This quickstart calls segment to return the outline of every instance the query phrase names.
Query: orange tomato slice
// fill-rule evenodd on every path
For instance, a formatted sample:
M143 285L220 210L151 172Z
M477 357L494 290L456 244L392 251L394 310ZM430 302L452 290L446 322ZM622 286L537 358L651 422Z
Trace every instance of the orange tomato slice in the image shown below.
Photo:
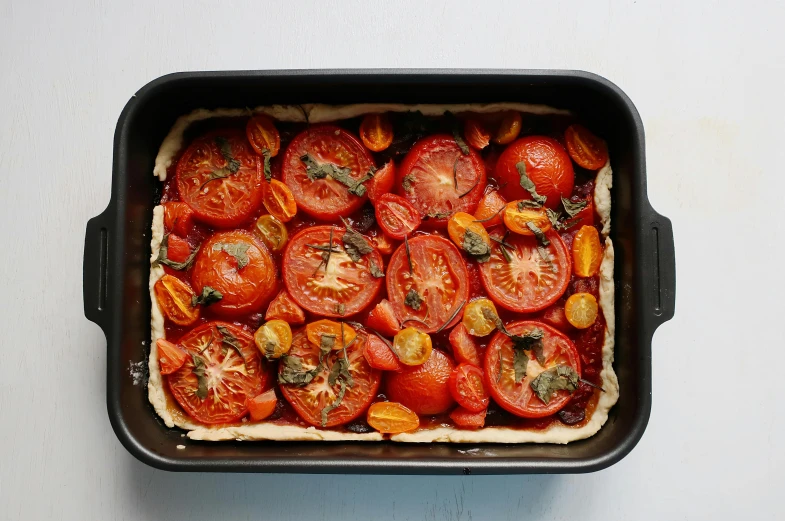
M172 275L165 274L154 284L154 292L160 308L166 318L177 325L186 326L194 324L198 319L200 314L199 307L193 306L191 301L196 294L191 287L185 282Z
M516 111L511 111L505 114L493 139L494 142L498 144L508 144L515 140L521 132L522 120L520 113Z
M250 415L252 421L261 421L269 417L275 411L277 404L277 398L274 389L269 389L269 390L253 398L249 398L247 401L247 405Z
M465 307L462 322L464 326L470 335L482 337L486 336L496 329L496 323L485 315L490 311L494 316L498 316L496 308L492 301L486 298L479 298L468 303Z
M269 183L264 183L263 187L263 204L269 213L284 222L288 222L296 215L297 207L293 194L289 188L283 183L273 178Z
M272 252L277 252L282 250L288 241L288 233L285 225L279 219L272 215L267 214L260 216L255 225L257 234L268 248Z
M393 348L400 362L406 365L413 366L421 365L429 359L432 351L432 342L429 335L413 327L407 327L395 335L393 343Z
M598 273L601 265L603 252L597 229L593 226L583 226L578 232L575 237L572 244L573 268L575 275L582 277L592 277Z
M606 143L583 126L578 124L573 124L566 129L565 134L565 140L570 157L579 165L585 169L596 170L603 167L608 159L608 153Z
M246 134L249 142L257 154L263 155L264 149L268 151L271 157L276 156L280 149L280 135L271 118L263 114L259 114L250 118L246 126Z
M327 319L323 319L308 324L306 327L306 334L309 341L317 346L321 345L323 335L330 335L335 337L335 342L333 346L333 350L341 350L345 346L349 346L355 340L357 333L352 327L347 324L334 321ZM343 337L343 344L341 340Z
M290 350L292 343L292 332L288 323L279 319L274 319L267 322L257 329L254 335L254 342L264 357L271 360L280 358Z
M512 232L520 235L533 236L534 232L526 224L530 222L537 227L543 232L547 232L551 227L551 223L547 215L545 208L518 208L519 201L513 201L508 203L502 213L504 222L508 229Z
M372 427L381 433L392 434L412 431L419 427L419 418L416 413L399 403L393 402L378 402L371 405L367 414L367 423Z
M468 213L462 212L457 212L449 218L447 229L449 237L459 248L463 249L466 231L469 230L478 235L487 246L490 252L490 238L486 230L481 223L476 222L475 217Z
M570 324L579 329L585 329L591 326L596 321L599 310L596 298L591 293L575 293L568 298L565 307L566 318Z
M482 150L490 144L491 135L487 128L477 119L473 118L469 118L465 120L464 129L464 137L467 144L477 150Z
M501 224L502 220L501 211L505 208L507 201L500 195L498 191L494 190L485 194L479 203L475 215L476 220L480 222L484 227L489 228Z
M187 356L186 353L175 344L164 339L158 339L156 343L158 352L158 359L161 374L166 375L170 374L178 370L185 362Z
M390 146L393 140L393 128L386 114L367 114L364 117L360 126L360 136L363 143L370 150L376 152L381 152Z

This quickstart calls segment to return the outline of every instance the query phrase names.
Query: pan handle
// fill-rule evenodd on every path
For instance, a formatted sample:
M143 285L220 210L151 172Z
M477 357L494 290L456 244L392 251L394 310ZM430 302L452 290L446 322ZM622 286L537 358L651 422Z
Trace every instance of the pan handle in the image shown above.
M84 312L87 319L97 324L105 331L110 314L108 297L109 253L113 243L113 238L110 231L110 207L101 214L89 220L86 229L83 264L83 290Z
M675 253L673 231L671 221L649 207L648 217L644 219L645 227L644 234L643 262L645 294L649 304L654 330L663 323L673 318L675 310L676 270L675 265Z

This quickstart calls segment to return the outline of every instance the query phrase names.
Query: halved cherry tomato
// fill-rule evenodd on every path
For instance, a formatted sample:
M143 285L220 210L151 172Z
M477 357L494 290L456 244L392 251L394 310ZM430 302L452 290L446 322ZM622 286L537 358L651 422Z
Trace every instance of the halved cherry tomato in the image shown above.
M415 325L428 334L451 326L461 320L460 312L468 297L469 286L468 273L462 255L448 239L434 235L421 235L408 240L408 256L406 244L402 244L391 257L386 277L388 296L397 317L402 326ZM419 311L405 304L406 296L412 290L416 291L422 300Z
M401 404L393 402L378 402L371 405L367 414L367 423L376 430L382 433L392 434L413 431L419 427L419 418L416 413Z
M392 337L399 332L401 328L391 303L386 299L382 299L370 312L366 321L367 326L377 331L383 335Z
M284 155L282 174L283 181L290 189L299 208L316 219L327 220L334 220L341 216L346 217L361 207L366 198L351 194L348 187L329 176L313 179L308 176L305 163L300 158L307 155L320 166L329 163L338 167L350 169L348 175L353 181L358 181L368 173L373 163L371 155L359 141L349 132L333 125L315 125L298 134L290 143Z
M305 314L303 310L290 296L286 290L281 290L269 305L265 316L265 320L281 319L291 325L297 325L305 323Z
M320 347L323 335L333 336L335 339L333 350L340 350L353 343L357 335L356 330L347 324L337 322L327 319L323 319L309 323L306 327L306 331L308 340Z
M224 297L210 306L211 310L223 315L238 316L258 311L271 296L276 284L275 280L276 272L274 262L266 248L250 233L242 230L216 233L202 245L196 259L191 278L197 292L201 293L204 287L208 286L220 292Z
M455 402L449 390L449 378L455 366L453 361L446 355L438 350L433 350L429 359L422 365L404 368L401 372L391 372L386 375L386 388L388 398L392 401L398 402L407 407L419 415L432 415L444 413L452 407Z
M568 152L572 159L580 166L586 169L592 170L596 170L603 167L608 160L608 153L606 143L583 126L578 124L573 124L568 127L565 132L565 140Z
M280 358L289 351L292 341L292 332L288 323L279 319L274 319L267 322L258 328L254 335L254 342L261 353L269 360Z
M392 348L399 361L404 365L413 366L421 365L429 359L432 349L432 342L429 335L413 327L407 327L395 335Z
M280 147L280 135L273 121L269 116L262 114L258 114L250 118L246 126L246 135L249 142L257 154L262 155L266 149L272 158L278 154Z
M182 263L187 260L191 253L191 248L187 241L179 236L172 233L167 236L167 258L174 262Z
M303 308L313 313L331 317L350 316L363 310L374 300L381 287L383 279L374 277L369 270L371 261L381 270L385 270L381 255L375 250L361 257L359 261L354 262L345 251L342 240L345 231L341 228L329 226L314 226L301 231L290 240L283 257L282 264L283 280L289 293L294 301ZM331 232L333 250L329 255L321 256L326 252L311 246L327 247L330 242Z
M465 120L464 127L464 139L468 145L477 150L481 150L489 145L491 137L491 133L479 119L473 118L469 118Z
M283 249L288 240L288 233L285 225L279 219L272 215L267 214L261 216L256 222L256 231L261 239L271 252L277 252Z
M193 219L194 213L187 204L175 201L163 203L164 211L164 222L166 230L182 237L186 237L190 231L193 225Z
M568 321L565 312L563 303L556 303L543 311L539 319L560 331L565 332L571 330L571 326Z
M451 420L459 427L475 429L484 427L487 409L475 413L459 406L450 413Z
M470 364L460 363L452 372L449 381L450 392L459 405L472 412L479 412L487 409L489 402L489 395L485 388L483 381L483 371L478 367Z
M513 234L509 234L504 241L504 245L494 242L489 261L480 265L481 280L488 295L496 304L512 311L527 313L541 310L553 304L567 289L572 268L570 255L563 241L555 231L551 230L544 234L551 243L546 247L541 246L536 237ZM490 234L498 240L503 240L503 235L499 229ZM547 253L547 258L542 257L542 253Z
M490 239L488 233L481 223L476 222L475 217L470 214L463 212L456 212L449 219L447 228L449 237L459 248L464 249L465 240L467 229L478 235L483 242L490 248Z
M567 299L565 306L565 315L570 324L579 329L585 329L594 324L597 319L599 310L596 298L591 293L575 293Z
M258 350L254 345L252 335L241 327L225 322L210 322L199 326L184 335L178 344L187 354L186 360L181 368L166 378L173 396L186 413L199 422L207 424L226 423L237 421L248 413L248 398L259 396L266 383L268 372Z
M247 404L248 410L252 421L261 421L269 417L274 412L277 405L277 399L274 389L270 389L265 392L253 398L249 398Z
M376 202L375 213L377 222L386 235L396 239L402 239L418 228L422 222L419 213L408 200L398 195L387 193L379 198Z
M363 119L360 126L360 136L364 145L369 149L375 152L380 152L388 148L391 144L393 140L393 128L387 114L366 114Z
M452 347L453 355L458 363L468 363L480 367L481 363L476 342L462 322L454 327L449 336L449 341Z
M185 282L172 275L165 274L154 284L154 291L157 301L162 312L166 318L175 324L183 326L187 326L195 323L198 319L200 314L199 307L192 306L192 299L195 295L193 289Z
M284 222L288 222L296 215L297 207L294 196L289 188L283 183L273 178L269 183L265 183L263 193L263 204L269 213Z
M530 353L525 376L519 382L515 381L514 359L515 355L512 342L502 331L496 333L486 351L484 369L486 386L495 402L507 411L520 417L537 418L552 415L569 402L570 394L565 390L555 390L549 402L545 404L534 392L530 383L542 372L557 365L568 365L580 375L581 371L580 358L575 346L566 335L541 322L531 321L512 322L506 326L508 332L514 335L521 335L532 331L536 328L543 330L542 353L546 364L540 365Z
M463 316L462 323L470 335L482 337L486 336L496 329L496 323L490 316L499 317L496 308L492 301L486 298L479 298L470 302L465 306Z
M391 160L376 171L372 179L366 182L368 198L375 204L381 196L392 191L395 181L395 163Z
M542 231L545 232L551 229L551 223L544 208L518 208L519 201L514 201L507 204L502 214L505 225L512 232L522 235L533 236L534 232L526 224L530 222Z
M520 133L522 124L522 119L520 113L516 111L508 111L504 116L499 124L496 134L493 139L495 143L504 145L510 143L516 139Z
M598 231L594 226L583 226L574 237L572 245L573 267L575 275L582 277L591 277L597 274L599 271L603 256Z
M376 229L372 229L368 234L367 237L375 248L383 255L390 255L394 250L394 244L392 240L380 230Z
M502 218L501 214L507 203L505 199L501 196L497 190L493 190L486 193L480 201L474 215L476 220L480 221L485 228L490 228L502 223Z
M430 225L445 227L450 214L461 211L473 214L484 192L486 183L486 174L483 160L476 151L470 149L469 154L465 156L453 137L448 135L434 135L420 140L409 150L398 171L400 193L412 203L422 218L428 217Z
M528 136L517 140L508 146L499 158L496 168L496 176L502 184L501 193L508 200L531 199L531 194L520 185L521 176L516 165L520 162L524 162L526 175L534 183L537 193L547 198L545 205L555 210L561 203L560 197L569 197L572 191L574 182L574 171L570 157L559 142L549 137L543 136Z
M156 343L159 366L161 375L167 375L172 373L179 369L184 364L187 357L185 352L182 350L175 344L164 339L158 339Z
M177 164L177 186L180 197L194 212L197 219L212 226L220 228L230 228L238 226L250 217L258 208L262 201L263 175L260 158L252 151L244 133L238 130L230 129L210 133L193 141L183 154Z
M381 380L381 373L368 364L362 354L366 338L364 333L359 333L360 339L347 347L346 351L333 351L325 357L320 365L320 347L307 340L305 328L294 333L292 348L287 356L299 358L303 371L310 371L320 366L321 368L307 385L301 386L286 384L279 384L280 391L304 421L316 426L331 427L352 421L363 413L376 396ZM335 364L345 356L348 360L348 370L352 380L352 385L346 385L343 397L339 404L324 415L327 421L323 423L323 410L337 401L340 392L340 384L337 380L330 386L330 375ZM279 363L279 375L285 371L287 364Z
M364 349L363 353L369 365L374 368L385 371L400 371L405 367L398 359L388 344L375 334L369 334Z

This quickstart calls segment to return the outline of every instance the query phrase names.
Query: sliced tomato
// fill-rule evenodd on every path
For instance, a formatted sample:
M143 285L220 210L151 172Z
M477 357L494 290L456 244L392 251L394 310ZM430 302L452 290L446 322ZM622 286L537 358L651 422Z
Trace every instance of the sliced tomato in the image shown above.
M191 277L197 293L201 294L204 288L208 286L220 292L223 298L211 305L210 310L223 315L237 316L258 311L272 295L276 285L276 275L275 264L268 251L251 233L240 230L217 233L203 243L198 253Z
M496 320L498 317L498 312L492 301L486 298L479 298L471 301L464 308L462 323L470 335L479 337L483 337L488 335L496 329Z
M283 249L288 240L288 232L284 223L272 215L267 214L259 217L254 228L258 235L271 252L277 252Z
M388 398L392 401L398 402L407 407L419 415L432 415L444 413L452 407L455 402L449 390L449 379L455 365L451 358L435 348L430 357L424 364L417 366L408 366L399 372L391 372L386 375L386 388Z
M365 114L360 127L360 136L364 145L369 149L375 152L380 152L388 148L391 144L393 140L393 128L387 114Z
M490 228L502 223L502 216L501 214L507 203L505 199L501 196L497 190L491 190L485 194L479 203L474 215L476 220L480 221L485 228Z
M384 269L382 257L375 249L354 262L345 251L343 241L344 229L332 226L315 226L302 230L290 240L283 257L282 266L284 283L293 300L304 309L314 313L330 317L350 316L363 310L372 302L381 288L383 278L375 278L371 273L371 263L375 264L380 270ZM330 243L332 235L332 250L328 258L324 250Z
M200 315L199 307L193 305L192 300L195 294L192 288L185 282L172 275L165 274L154 284L154 293L161 311L167 319L177 325L186 326L193 324L197 321Z
M279 319L283 320L291 325L297 325L304 324L305 320L305 314L302 308L294 301L286 290L281 290L269 305L265 316L265 320Z
M370 312L366 321L366 325L371 328L386 336L392 337L399 332L401 328L391 303L386 299L382 299Z
M265 392L253 398L248 399L247 405L250 415L252 421L261 421L269 417L274 412L277 405L277 399L274 389L270 389Z
M366 235L374 247L383 255L388 255L392 254L395 248L394 241L377 228L372 228Z
M421 225L421 219L419 213L408 200L398 195L386 193L376 201L375 210L376 219L385 234L391 237L399 240L409 235Z
M388 344L381 338L374 334L369 334L364 349L363 353L370 366L376 369L387 371L399 371L403 370L404 366L398 359Z
M398 359L402 364L410 366L418 366L424 364L430 357L432 350L432 341L429 335L413 327L408 327L403 329L396 335L393 341L392 348Z
M565 315L570 324L576 328L581 329L587 329L595 323L598 317L599 310L596 298L591 293L575 293L567 299L565 306Z
M340 350L354 342L357 336L356 330L348 324L327 319L323 319L308 323L306 327L306 332L308 340L320 347L323 341L323 336L327 335L334 338L332 350Z
M277 319L273 319L261 325L254 334L254 340L255 344L264 357L270 360L279 359L287 353L291 347L292 337L292 332L289 324L283 320Z
M283 383L278 386L286 399L291 404L303 420L315 426L332 427L352 421L364 412L376 396L381 380L381 373L369 365L363 355L363 350L366 340L365 333L359 332L357 341L344 350L332 351L319 364L320 347L307 340L305 328L294 333L292 348L287 356L299 358L303 370L308 371L321 367L313 378L306 386L299 386ZM351 377L351 385L347 385L340 403L336 405L340 391L340 383L336 380L330 385L330 375L339 358L348 358L348 370ZM279 366L279 375L285 371L286 365L282 362ZM335 406L323 415L325 408Z
M414 326L426 333L431 333L449 327L461 320L460 312L467 299L469 287L467 268L460 252L448 239L434 235L421 235L408 240L408 256L406 244L401 245L391 257L386 279L388 296L399 323L403 326ZM406 296L411 291L415 291L422 300L418 310L405 304Z
M489 402L489 395L485 388L483 381L483 371L477 366L465 363L460 363L452 372L449 381L450 392L459 405L472 412L479 412L487 409Z
M508 144L515 140L520 133L522 125L522 118L519 112L515 111L510 111L505 113L500 122L499 121L499 126L493 139L494 142L498 144Z
M156 343L158 359L161 374L166 375L170 374L179 369L184 364L187 357L186 353L175 344L164 339L158 339Z
M536 418L552 415L568 403L570 399L570 393L565 390L555 390L547 405L533 391L531 383L541 372L557 365L568 365L580 375L581 371L580 360L576 347L566 335L541 322L531 321L522 321L506 325L509 334L522 335L538 328L543 331L542 352L545 363L541 365L534 359L534 355L530 353L525 376L519 382L515 382L514 353L513 344L509 337L500 332L496 333L486 351L484 368L486 386L495 402L511 413L521 417Z
M464 155L453 137L448 135L434 135L420 140L410 149L402 162L398 172L400 193L411 202L423 219L428 218L431 225L444 227L452 213L461 211L473 214L484 192L486 183L486 172L482 157L474 150L470 149L468 155Z
M481 150L485 148L490 144L491 134L486 125L478 119L474 118L467 118L464 124L464 137L467 144L476 150Z
M367 421L370 426L382 433L392 434L413 431L419 427L419 417L412 411L401 404L393 402L376 402L368 409Z
M511 311L528 313L541 310L552 304L566 291L570 278L572 267L571 258L565 244L556 232L552 230L544 234L551 243L546 247L541 246L536 237L513 234L509 234L504 240L506 247L494 241L489 261L480 265L481 280L487 293L495 303ZM502 240L504 236L500 230L493 230L490 235L498 240ZM547 258L543 258L542 253L547 253Z
M186 237L190 231L193 225L193 219L194 213L186 203L172 201L163 204L164 210L164 217L165 231L176 234L182 237Z
M263 190L263 204L269 213L283 222L288 222L296 216L297 208L294 197L290 189L283 183L273 178L269 183L265 183Z
M375 204L381 196L392 191L395 183L395 179L396 171L394 162L391 160L376 171L373 178L366 183L368 198Z
M182 263L187 260L191 253L191 247L187 241L179 236L172 233L167 236L167 252L166 254L168 259L174 262Z
M487 410L487 408L479 412L472 412L464 408L459 406L450 413L450 418L458 427L476 429L484 427Z
M568 127L565 132L565 140L569 154L574 161L583 168L591 170L596 170L602 168L608 160L608 153L606 143L586 128L578 124L573 124Z
M264 180L260 158L252 151L244 133L238 130L230 129L210 133L193 141L183 154L177 164L177 186L180 197L194 212L197 219L217 228L229 228L238 226L250 217L262 202L262 184Z
M518 234L531 236L535 235L534 231L528 226L529 222L541 231L546 232L552 227L551 223L544 208L523 208L519 206L520 201L514 201L507 204L502 214L505 226L512 232Z
M502 184L501 193L508 201L532 198L530 193L520 185L521 176L516 165L520 162L524 162L526 175L534 184L538 194L547 198L546 206L555 209L561 204L561 197L570 197L574 183L574 170L569 156L562 145L554 139L544 136L528 136L517 140L508 146L499 158L496 167L496 176Z
M593 226L582 226L573 239L572 248L573 267L575 275L581 277L591 277L595 275L599 272L603 257L603 251L600 241L597 229Z
M241 327L226 322L210 322L194 328L180 339L179 345L188 355L182 367L166 378L173 396L186 413L197 421L207 424L228 423L238 420L248 412L247 400L260 394L266 383L268 373L250 333Z
M312 179L308 176L305 163L301 158L307 155L320 166L328 163L341 168L349 169L348 176L354 181L358 181L368 173L373 165L373 159L356 137L347 131L333 125L319 125L310 127L293 138L284 155L282 173L283 182L289 187L299 208L316 219L327 220L334 220L341 216L345 217L360 208L366 199L350 193L348 187L330 176Z
M468 363L480 367L481 363L477 345L473 337L469 333L463 323L459 323L452 330L449 336L449 341L453 351L453 355L458 363Z
M267 151L271 157L275 157L278 153L280 148L280 135L272 119L268 116L264 114L259 114L250 118L246 126L246 135L249 142L257 154L262 155Z

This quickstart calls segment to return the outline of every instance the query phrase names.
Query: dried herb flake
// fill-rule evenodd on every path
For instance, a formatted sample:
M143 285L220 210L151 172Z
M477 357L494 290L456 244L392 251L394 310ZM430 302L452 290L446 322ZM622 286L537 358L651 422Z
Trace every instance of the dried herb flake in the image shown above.
M194 261L199 249L198 247L194 249L185 261L181 262L177 262L173 261L168 258L168 239L170 234L168 233L163 236L157 259L154 261L154 265L161 264L171 267L173 269L180 271L186 270L190 268Z
M478 262L483 263L488 261L490 257L490 245L483 240L482 236L470 229L467 229L464 235L462 247L467 253L475 258Z
M526 225L534 234L538 240L541 245L546 247L550 245L550 242L543 231L531 221L527 221Z
M419 294L414 288L410 288L404 300L404 304L418 312L421 308L421 305L423 301L422 297Z
M568 199L561 197L561 201L564 208L567 214L570 218L574 217L582 210L587 206L588 202L587 200L582 200L577 202L573 202Z
M207 396L208 389L207 380L205 373L206 364L203 358L192 354L192 359L194 367L192 373L197 377L198 385L196 392L196 396L203 401Z
M208 306L213 303L220 301L223 297L222 293L209 286L204 286L200 295L193 295L191 303L192 307L196 307L198 305Z
M515 164L520 176L520 183L521 187L528 191L534 200L541 206L545 204L547 197L538 194L535 185L526 174L526 164L523 160Z
M559 390L566 390L571 393L575 391L578 387L580 378L571 366L563 365L558 365L539 374L531 383L531 387L537 396L546 404L548 404L554 391Z
M373 248L367 240L348 223L345 219L341 218L346 230L343 236L342 240L345 252L351 258L353 262L357 262L365 255L372 252Z
M360 179L356 180L351 177L351 168L343 167L327 162L319 164L308 153L299 158L306 165L306 174L311 181L330 177L347 187L349 192L360 197L364 196L367 190L363 183L373 177L372 173L366 175Z
M245 267L249 262L249 258L247 254L250 245L246 243L228 243L220 242L212 245L212 251L223 251L235 258L238 264L237 270L239 270Z

